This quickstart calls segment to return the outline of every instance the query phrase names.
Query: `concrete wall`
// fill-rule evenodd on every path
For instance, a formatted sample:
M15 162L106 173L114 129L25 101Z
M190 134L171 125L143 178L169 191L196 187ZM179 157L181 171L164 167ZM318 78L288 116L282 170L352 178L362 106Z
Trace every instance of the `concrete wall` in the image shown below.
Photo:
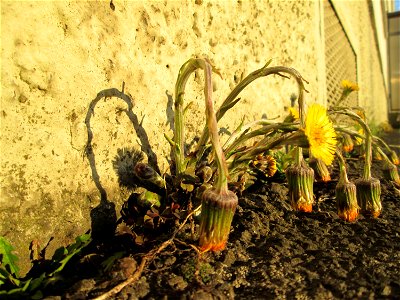
M112 162L122 148L133 147L155 156L162 172L168 170L169 147L162 133L172 136L172 99L175 82L180 66L188 59L196 55L208 57L221 72L222 78L214 77L214 96L217 107L242 77L273 59L272 65L283 65L296 68L309 82L307 101L325 103L325 81L321 3L317 1L206 1L196 0L185 3L176 1L154 2L114 1L115 10L111 9L109 1L89 2L1 2L1 125L1 162L0 233L16 246L23 263L28 260L28 243L36 238L44 245L51 236L56 236L53 248L68 242L91 227L91 215L99 207L101 192L105 203L114 203L117 215L129 192L119 186ZM372 36L369 28L367 2L361 0L349 8L344 2L334 1L343 16L351 17L347 22L359 58L360 96L366 104L378 97L384 97L383 81L379 74L377 56L370 44ZM221 127L231 131L243 116L249 121L265 116L273 118L284 115L284 106L288 106L290 94L297 90L292 81L276 77L258 80L242 93L242 102L221 120ZM195 137L204 125L204 113L202 76L199 72L188 84L186 99L195 103L188 116L188 139ZM92 116L90 107L99 92L113 88L121 90L123 81L125 93L131 94L134 102L133 113L126 115L127 103L115 97L98 100ZM89 118L93 139L90 160L84 155L88 137L85 119ZM375 109L376 119L383 119L381 112ZM373 106L384 112L384 106Z

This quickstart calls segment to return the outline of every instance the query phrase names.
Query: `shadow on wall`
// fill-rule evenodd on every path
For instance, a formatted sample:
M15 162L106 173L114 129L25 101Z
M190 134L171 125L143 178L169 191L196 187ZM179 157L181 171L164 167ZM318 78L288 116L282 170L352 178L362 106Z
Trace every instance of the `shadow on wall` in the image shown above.
M85 120L88 135L87 142L85 149L85 154L89 161L92 173L92 178L96 186L100 193L100 202L98 206L92 209L91 214L91 223L92 237L98 239L106 239L114 235L116 224L116 216L115 203L108 201L106 191L100 182L100 178L96 168L96 160L92 145L93 135L90 124L91 118L94 114L94 110L98 102L103 98L107 98L116 97L126 102L128 107L125 111L133 125L137 135L141 142L141 151L146 154L148 158L148 163L154 170L159 171L156 154L151 148L147 134L142 126L143 118L140 123L136 114L132 113L133 105L132 97L124 92L124 82L121 91L115 88L108 89L100 91L95 98L91 102ZM120 172L117 171L122 167L128 167L143 159L143 153L133 150L122 149L118 151L118 155L113 162L114 166L121 180ZM126 170L128 174L133 171L132 167L132 171ZM127 157L130 163L126 164Z

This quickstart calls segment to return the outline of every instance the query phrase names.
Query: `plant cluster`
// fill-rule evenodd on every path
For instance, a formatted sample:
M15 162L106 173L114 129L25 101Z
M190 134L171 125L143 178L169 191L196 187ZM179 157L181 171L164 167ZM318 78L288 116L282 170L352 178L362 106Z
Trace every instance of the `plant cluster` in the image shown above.
M380 197L380 181L371 176L372 152L380 156L385 162L385 168L388 179L399 183L396 164L400 163L395 152L381 139L373 134L367 123L364 111L359 108L343 107L339 105L352 93L359 90L358 85L346 80L342 81L342 96L332 107L327 108L318 104L310 105L307 110L304 99L306 81L295 69L284 67L269 67L270 61L263 67L253 72L243 79L229 94L218 109L214 111L212 93L212 75L219 73L206 58L194 58L189 60L181 67L175 87L174 116L174 138L166 137L172 148L172 164L170 173L161 175L153 170L148 170L147 183L152 182L153 188L142 184L147 189L136 195L124 216L132 221L133 230L140 231L142 220L148 220L153 227L157 224L196 207L201 208L199 232L199 248L203 251L217 251L225 248L232 220L238 201L237 195L244 191L255 182L261 182L273 176L277 172L285 175L289 189L288 197L293 210L311 212L314 200L313 185L314 181L329 182L331 178L329 167L337 157L340 170L340 177L336 189L338 216L347 221L356 221L359 212L376 217L380 214L382 207ZM287 78L294 78L298 87L298 94L291 96L292 105L289 109L289 114L282 122L262 119L245 124L243 120L225 142L221 144L218 127L218 123L230 109L240 102L239 94L256 79L270 75L276 75ZM185 87L189 78L198 68L204 71L204 91L206 123L194 150L189 153L185 137L185 115L191 104L185 106ZM362 151L365 162L363 176L354 183L348 181L345 158L353 150L355 142ZM352 120L353 125L344 125L332 120L342 120L336 115L342 115ZM143 173L135 167L135 174L144 184ZM140 162L141 169L150 169L148 165ZM145 206L139 205L146 199ZM297 107L293 104L297 99Z
M145 244L149 231L157 236L159 229L172 228L184 218L197 218L200 223L196 234L192 229L192 239L198 239L197 252L218 251L225 249L238 201L238 195L247 189L255 182L262 182L273 176L284 176L288 184L288 200L295 211L312 212L314 199L313 186L315 180L324 182L331 181L329 166L337 159L340 171L336 192L338 216L347 222L355 221L359 213L378 218L382 208L380 196L381 189L379 180L371 176L372 153L385 161L385 173L388 179L400 184L397 167L399 160L395 153L382 139L373 135L361 108L340 107L341 103L353 92L358 91L358 85L344 80L342 84L342 96L334 106L327 108L318 104L312 104L307 109L304 98L306 81L295 69L281 66L269 67L270 61L263 67L249 74L229 94L218 109L214 110L212 76L219 73L206 58L194 58L188 60L180 69L175 87L174 112L174 137L165 136L171 147L172 153L170 172L163 174L145 162L142 152L134 152L131 156L131 168L122 169L115 165L121 184L136 188L122 208L122 219L130 228L137 244ZM292 103L287 117L282 122L262 119L245 124L243 120L223 144L220 139L218 123L230 109L240 102L239 94L256 79L271 75L295 79L298 88L297 95L291 96L292 102L297 101L297 106ZM89 238L85 234L74 245L58 250L53 258L54 266L34 280L20 281L16 275L15 260L6 241L0 239L0 252L2 256L0 272L0 286L14 286L14 290L40 293L38 286L50 280L62 269L66 262L88 242ZM194 150L189 153L185 136L185 116L191 104L185 106L185 87L190 77L198 68L204 72L204 97L206 122ZM365 161L363 176L353 183L348 180L346 168L346 157L356 147L360 148ZM356 123L358 127L336 123L331 116L342 115Z

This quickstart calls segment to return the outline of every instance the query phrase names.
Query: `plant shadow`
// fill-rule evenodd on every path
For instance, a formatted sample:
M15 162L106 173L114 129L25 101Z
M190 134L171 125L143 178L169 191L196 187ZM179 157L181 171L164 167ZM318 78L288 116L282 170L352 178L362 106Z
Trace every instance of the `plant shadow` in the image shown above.
M115 231L117 217L114 203L108 200L106 191L100 181L100 177L96 168L96 157L92 147L93 133L91 127L91 119L94 114L95 108L98 102L103 98L107 98L116 97L126 102L128 108L124 111L132 123L138 137L141 143L141 151L147 155L148 159L148 164L155 170L159 172L157 157L150 145L147 133L142 125L143 119L139 122L137 115L133 111L133 102L132 97L128 94L124 93L124 82L120 91L116 88L107 89L100 91L97 95L91 102L88 109L85 120L85 124L87 129L87 141L84 154L89 161L92 174L92 178L96 186L100 193L100 201L99 205L92 209L90 213L91 221L91 230L93 239L107 239L113 236ZM128 151L119 149L117 157L113 162L114 168L117 172L120 166L117 164L124 161L118 159L118 155L120 156L126 153L131 153ZM120 177L119 171L117 174Z

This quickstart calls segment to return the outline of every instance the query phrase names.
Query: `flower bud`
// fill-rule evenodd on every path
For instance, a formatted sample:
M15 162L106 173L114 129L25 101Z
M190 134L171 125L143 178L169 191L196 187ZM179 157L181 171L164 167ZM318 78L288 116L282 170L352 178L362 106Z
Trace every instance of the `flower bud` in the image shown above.
M336 204L338 212L338 216L342 219L346 221L351 222L355 221L358 216L359 212L359 207L357 203L356 188L355 184L348 182L341 183L339 182L336 187Z
M286 171L286 175L288 182L289 194L289 198L291 205L294 210L306 212L312 212L313 196L313 191L314 173L313 169L309 167L304 164L301 165L296 165L288 167Z
M238 202L236 194L228 190L228 193L219 193L214 187L205 191L202 196L201 222L200 223L200 235L199 244L202 251L219 251L224 249L227 242L231 224Z
M354 147L354 143L350 135L348 134L343 134L343 138L342 142L343 146L343 151L348 153L352 151Z
M380 196L381 194L381 188L379 180L371 177L370 179L366 179L360 178L355 182L356 186L357 200L360 207L362 213L376 218L380 215L382 208Z
M400 184L400 179L398 171L397 166L392 163L388 162L387 162L383 168L383 172L384 178L386 178L388 180L393 181L399 184Z
M400 164L400 161L396 152L395 151L391 151L389 155L390 159L391 160L393 164L398 165Z
M329 182L331 179L329 171L326 165L321 159L311 158L309 161L310 168L311 167L314 171L316 180L318 181L325 182Z
M273 177L277 170L276 161L271 155L264 155L260 154L256 156L256 158L249 164L252 169L262 173L263 174L267 177Z
M208 166L202 166L196 173L196 175L201 178L203 183L205 183L209 182L213 174L213 173L212 169Z
M161 189L165 188L165 180L151 167L147 164L139 162L135 165L134 170L135 173L138 178L143 184L147 189L157 192Z
M379 161L381 161L383 159L381 153L378 151L373 151L373 159Z

